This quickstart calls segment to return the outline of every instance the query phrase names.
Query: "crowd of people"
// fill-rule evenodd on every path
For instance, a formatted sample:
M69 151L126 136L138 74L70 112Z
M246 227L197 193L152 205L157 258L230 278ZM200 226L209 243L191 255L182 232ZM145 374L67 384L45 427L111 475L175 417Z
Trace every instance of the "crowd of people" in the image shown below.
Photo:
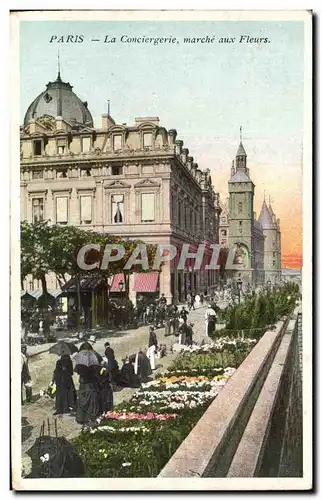
M49 390L55 398L55 415L69 414L75 416L78 423L87 426L99 415L113 409L113 392L119 387L129 387L136 388L149 379L156 367L156 359L165 356L167 352L167 346L158 344L156 328L165 326L165 336L174 335L175 342L182 345L189 346L193 345L194 323L188 320L189 312L202 304L208 299L209 304L205 313L206 336L210 336L215 328L217 316L216 309L216 297L207 297L207 293L194 296L191 292L187 297L187 306L182 306L180 310L177 305L168 305L163 294L156 304L149 305L141 310L143 323L148 323L149 333L147 349L140 348L137 353L126 356L120 368L113 349L107 341L105 345L104 357L94 350L94 343L90 341L83 342L76 354L65 353L61 355L56 364ZM31 381L26 354L26 346L22 347L22 404L23 402L23 388L25 388L27 402L31 400ZM75 372L79 377L79 387L77 392L73 381Z

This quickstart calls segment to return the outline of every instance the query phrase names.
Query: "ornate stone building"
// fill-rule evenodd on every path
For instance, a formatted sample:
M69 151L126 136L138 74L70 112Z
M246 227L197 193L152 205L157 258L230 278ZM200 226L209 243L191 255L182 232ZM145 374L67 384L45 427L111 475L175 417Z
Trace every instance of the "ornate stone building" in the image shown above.
M233 279L240 278L246 281L252 281L258 283L263 283L269 280L273 283L281 278L281 239L280 224L273 211L271 205L267 206L265 199L258 220L254 211L255 186L252 182L247 164L247 156L241 140L231 170L231 176L228 183L229 199L229 207L224 208L220 217L219 239L222 245L235 249L233 264L238 267L227 271L226 276Z
M117 124L109 113L102 115L101 128L95 128L88 106L74 93L70 84L63 82L59 73L57 79L47 84L46 89L29 105L21 131L21 219L33 222L48 220L55 224L68 225L113 234L124 238L139 239L152 244L174 244L179 248L185 243L189 243L191 252L201 243L210 244L218 242L220 207L218 194L214 190L209 170L202 171L181 140L177 140L177 131L173 129L168 130L160 124L159 118L151 117L136 118L133 125ZM215 271L193 270L193 259L190 266L183 271L178 271L174 262L165 265L154 285L155 290L166 295L168 301L183 299L189 288L194 291L213 286L216 280ZM144 292L145 284L135 285L138 281L134 275L130 284L131 298L135 299L135 292ZM40 286L30 278L25 283L26 290ZM54 289L58 286L53 277L49 277L48 289Z

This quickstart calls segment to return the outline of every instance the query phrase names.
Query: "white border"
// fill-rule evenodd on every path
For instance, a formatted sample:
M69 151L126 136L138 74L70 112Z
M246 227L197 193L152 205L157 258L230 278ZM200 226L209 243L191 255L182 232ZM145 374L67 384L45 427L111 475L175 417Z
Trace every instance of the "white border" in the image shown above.
M189 479L185 478L167 479L160 478L136 479L79 479L71 481L70 479L21 479L20 474L21 453L20 430L21 417L20 397L12 397L12 461L14 465L13 478L13 487L18 490L64 490L68 491L93 490L194 490L198 491L203 490L304 490L311 487L312 479L312 382L311 378L312 358L311 319L312 291L311 281L312 271L312 197L312 94L311 90L312 74L312 39L311 16L309 12L299 11L215 11L117 11L53 11L15 13L11 15L10 58L10 102L11 113L10 130L11 166L15 166L11 171L11 296L20 296L20 260L18 235L20 218L19 193L19 169L20 159L19 134L20 116L17 96L20 92L19 85L19 20L93 20L212 20L303 20L305 24L305 133L303 151L303 333L304 410L304 478L253 478L249 479L231 478L205 478ZM18 347L20 340L20 301L11 300L11 321L12 337L11 354L13 378L12 383L12 395L20 394L20 377L15 375L20 371L20 356Z

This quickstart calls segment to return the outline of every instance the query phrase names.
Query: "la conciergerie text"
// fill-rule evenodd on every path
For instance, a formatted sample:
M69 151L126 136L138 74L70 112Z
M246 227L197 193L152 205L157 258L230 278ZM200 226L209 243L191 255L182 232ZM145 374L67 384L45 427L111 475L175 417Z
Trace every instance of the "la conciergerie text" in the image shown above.
M269 38L265 37L252 36L243 34L237 37L233 37L229 36L225 37L218 37L215 35L207 35L200 37L184 37L182 41L172 35L165 37L135 36L124 35L117 37L106 35L102 37L86 37L82 34L75 34L71 35L52 35L49 40L49 43L64 44L77 43L84 43L88 42L93 43L115 44L119 42L126 44L145 44L158 45L163 44L178 45L181 43L189 45L190 44L211 44L215 43L228 44L233 44L237 43L242 44L265 44L270 43Z

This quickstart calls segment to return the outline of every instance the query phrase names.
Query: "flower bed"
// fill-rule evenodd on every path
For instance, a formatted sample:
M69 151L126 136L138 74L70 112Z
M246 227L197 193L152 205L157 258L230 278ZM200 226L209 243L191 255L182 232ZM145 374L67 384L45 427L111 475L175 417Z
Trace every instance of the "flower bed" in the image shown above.
M155 380L142 384L129 401L119 404L113 412L108 412L101 416L90 430L83 431L73 442L85 465L87 477L156 477L160 471L224 386L251 349L255 342L245 339L240 343L226 339L218 339L215 343L197 348L189 349L180 354L167 371L158 375Z

